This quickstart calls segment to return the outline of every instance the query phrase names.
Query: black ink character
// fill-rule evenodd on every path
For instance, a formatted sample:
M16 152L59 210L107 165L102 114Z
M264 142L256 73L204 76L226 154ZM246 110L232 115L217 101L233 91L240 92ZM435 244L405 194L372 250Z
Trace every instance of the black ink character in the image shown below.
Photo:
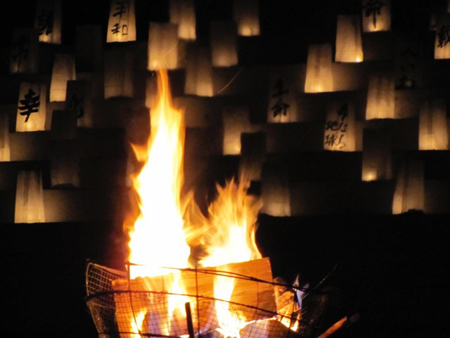
M39 111L40 101L40 95L36 95L36 93L30 88L27 94L25 94L24 99L19 101L22 105L17 108L21 110L20 115L25 116L26 116L25 122L27 122L29 118L32 113L36 113Z
M47 11L49 12L42 11L42 13L37 17L39 34L40 35L44 34L47 35L51 34L53 31L53 11Z
M113 15L114 17L119 16L119 22L122 18L122 15L126 13L126 8L125 1L116 1L116 9L115 7L116 12Z
M381 15L381 10L383 6L385 6L386 5L382 2L378 0L369 0L363 8L365 10L364 12L366 17L373 16L373 22L374 28L376 28L377 20L377 15Z
M337 131L345 133L347 129L348 123L347 125L348 109L348 103L345 103L337 112L337 114L339 118L338 120L334 120L326 121L325 131L326 130Z
M82 98L78 98L75 94L73 94L67 106L66 105L66 109L71 110L73 110L77 112L77 118L80 118L84 116L84 110L82 105L83 101L83 99Z
M12 57L14 61L18 61L17 68L20 68L22 61L28 57L29 48L31 42L29 36L23 35L22 35L14 42L13 46L13 50L17 51L16 52Z
M274 106L270 107L273 112L275 118L279 115L287 116L288 110L288 108L291 106L283 101L282 97L283 95L288 93L289 91L288 90L283 88L284 86L283 81L280 77L277 81L273 88L275 91L272 95L272 97L278 98L278 99Z
M444 48L450 41L450 26L446 25L443 25L440 29L438 33L438 48Z
M345 135L345 134L338 135L335 133L327 135L326 134L325 140L325 144L331 147L335 147L335 146L341 149L345 147L345 143L341 141Z

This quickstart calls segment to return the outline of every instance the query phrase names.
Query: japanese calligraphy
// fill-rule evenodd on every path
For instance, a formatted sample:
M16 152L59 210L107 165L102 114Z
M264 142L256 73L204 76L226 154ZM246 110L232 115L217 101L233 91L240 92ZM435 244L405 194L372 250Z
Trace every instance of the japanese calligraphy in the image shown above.
M111 29L111 30L113 34L117 34L122 33L122 35L128 35L128 26L126 25L122 25L121 27L119 23L117 23L113 25L113 29Z
M442 26L437 34L438 39L438 43L437 47L440 48L444 48L450 41L450 26L446 25L442 25Z
M17 63L17 68L20 68L23 59L27 59L28 55L31 41L28 35L22 35L15 41L13 45L13 49L16 53L12 55L13 60L18 62Z
M272 97L277 98L277 102L271 108L272 112L273 110L274 117L277 117L278 115L287 116L289 105L283 101L283 95L287 94L289 92L288 90L283 88L284 86L283 80L281 78L277 80L277 81L273 88L275 91L272 95Z
M365 16L368 17L372 15L373 19L373 24L376 29L377 21L377 15L381 15L381 10L383 6L385 6L386 5L382 2L378 0L370 0L365 4L367 5L363 6Z
M52 33L53 31L53 11L47 11L47 12L43 10L39 16L37 16L37 24L39 32L39 35L44 35L42 34L48 35Z
M117 34L121 33L123 35L128 35L128 25L124 24L121 24L122 16L127 13L127 6L126 1L116 1L115 4L115 12L111 15L114 17L118 17L118 22L115 23L112 27L111 31L114 35Z
M113 15L114 17L119 16L119 22L122 18L122 15L126 13L126 8L125 1L116 1L116 9L115 7L116 12Z
M40 101L40 95L38 95L30 88L27 94L24 95L24 99L19 101L22 106L19 106L18 109L21 110L20 115L25 116L26 116L25 122L27 122L29 118L32 113L36 113L39 111Z
M74 93L71 98L66 107L66 109L71 110L73 110L77 112L77 118L80 118L84 116L83 100L82 98L78 98Z
M344 136L346 136L348 124L349 106L346 102L342 107L338 109L336 113L337 117L336 119L331 119L326 121L325 128L325 138L324 142L326 146L332 147L340 149L345 148L346 144L343 142Z

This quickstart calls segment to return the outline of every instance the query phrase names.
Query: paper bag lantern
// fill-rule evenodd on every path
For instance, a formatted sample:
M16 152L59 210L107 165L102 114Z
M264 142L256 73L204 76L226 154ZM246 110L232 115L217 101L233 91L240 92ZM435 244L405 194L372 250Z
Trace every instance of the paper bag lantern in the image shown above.
M229 21L216 21L211 23L210 38L212 57L212 64L216 67L228 67L237 65L238 61L237 46L237 27L235 22Z
M338 62L363 62L363 54L361 33L360 24L360 17L355 15L338 15L337 20L336 49L335 60Z
M446 13L445 15L441 15L437 21L436 26L435 34L434 55L434 59L450 59L450 15Z
M35 74L38 70L38 46L39 44L38 31L34 29L23 28L14 30L11 47L10 62L10 73L20 73Z
M61 44L61 0L38 0L35 21L35 27L39 33L39 41L42 42L56 44Z
M54 110L52 116L51 131L52 139L57 140L61 140L76 139L76 132L77 122L76 111L70 110Z
M262 197L264 205L263 204L262 212L272 216L291 216L290 196L289 183L289 178L287 168L281 165L272 163L264 163L262 170L262 183L261 187Z
M80 163L75 144L71 142L63 142L59 141L57 142L53 142L50 147L50 155L51 187L79 187L80 181L79 173L80 167Z
M391 0L362 0L362 16L363 18L362 23L364 32L368 32L389 31L391 27Z
M319 45L310 45L308 49L308 53L306 69L305 92L310 93L328 92L333 91L332 61L332 49L330 44L321 44Z
M355 151L355 117L353 104L349 102L336 102L329 105L325 124L324 139L324 150L341 151Z
M110 51L106 51L104 55L105 58L104 63L104 98L106 99L114 97L133 97L133 55L131 51L112 50Z
M267 121L269 123L280 123L299 122L301 121L300 110L298 106L298 95L303 89L304 84L300 81L300 71L298 67L287 66L285 67L274 67L270 72L270 81L269 83Z
M55 54L52 75L50 90L50 102L58 102L65 101L66 99L67 81L76 79L75 63L75 59L73 55Z
M178 65L178 27L176 24L166 23L150 23L149 28L148 53L148 63L147 70L156 70L161 68L172 69L176 69Z
M419 119L419 150L448 150L448 132L446 106L446 100L430 100L425 103L421 109Z
M195 4L195 0L170 0L170 22L178 25L178 37L182 39L189 40L196 40L196 23Z
M47 89L45 84L21 83L17 109L16 130L17 132L40 131L45 130L46 112L46 103Z
M409 159L404 161L401 165L397 176L396 185L394 193L392 210L393 214L398 214L410 211L411 210L424 210L424 193L425 189L424 184L424 172L423 163L418 160L413 160Z
M394 76L390 73L380 73L371 75L369 80L367 100L366 113L366 120L377 119L395 118L395 83Z
M388 180L392 179L392 166L391 143L391 137L385 130L365 130L363 138L362 169L362 181Z
M241 154L239 166L239 170L240 174L239 177L243 177L251 181L260 181L262 172L262 165L266 158L266 135L262 132L257 133L241 133Z
M107 34L107 43L116 42L124 42L135 41L136 39L135 4L134 0L111 0L110 14L109 18Z
M185 83L185 94L188 94L200 96L213 96L212 68L210 51L208 47L195 43L188 44L187 53L186 80Z
M67 92L65 104L65 109L75 111L77 122L77 127L93 127L93 110L91 92L90 88L88 81L84 80L77 80L73 81L67 81Z
M241 133L248 131L250 125L248 108L240 106L227 106L223 111L223 127L224 131L223 133L224 137L223 142L223 155L239 155L241 152Z
M259 9L258 0L234 0L233 7L233 11L234 19L237 23L238 29L238 34L241 36L257 36L260 34Z
M4 114L0 113L0 162L10 161L10 154L9 133L9 119L7 114Z
M15 205L15 223L32 223L45 222L44 208L43 189L41 174L40 172L32 171L19 171L17 179L17 183Z

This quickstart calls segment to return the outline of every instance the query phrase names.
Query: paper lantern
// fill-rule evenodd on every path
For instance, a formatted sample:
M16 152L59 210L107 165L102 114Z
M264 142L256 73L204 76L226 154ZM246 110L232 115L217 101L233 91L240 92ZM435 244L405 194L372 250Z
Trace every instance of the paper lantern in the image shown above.
M15 205L15 223L32 223L45 222L43 191L41 172L31 171L19 171L17 178L17 183Z
M320 44L318 45L310 45L308 49L308 53L306 69L305 92L310 93L328 92L333 91L332 61L332 49L330 44Z
M187 48L187 62L186 71L185 94L189 95L206 96L213 96L212 68L210 51L208 47L195 43L190 43Z
M241 133L241 154L240 161L239 165L240 177L244 177L250 181L260 181L262 174L262 165L266 158L266 135L262 132L257 133Z
M76 150L76 145L72 142L63 142L60 141L54 142L50 145L50 155L51 187L79 187L80 181L79 170L80 172L80 164L79 157Z
M38 31L34 29L23 28L14 30L11 47L10 62L10 73L22 73L35 74L38 70L38 46L39 44Z
M395 88L398 90L404 90L420 88L423 84L422 63L423 56L422 53L423 47L422 43L413 37L405 36L401 36L396 42L395 67Z
M65 101L66 99L67 81L76 79L75 63L75 59L73 55L55 54L53 66L52 76L50 90L50 102L58 102Z
M133 56L132 51L112 50L110 51L106 51L104 55L105 59L104 64L104 98L106 99L114 97L133 97Z
M391 143L391 137L385 130L365 130L363 138L362 167L362 181L388 180L392 179L392 166Z
M425 189L424 182L424 170L423 163L418 160L413 160L409 159L404 161L401 165L397 175L396 185L394 193L392 210L393 214L398 214L410 211L411 210L424 210L424 193Z
M446 13L446 14L442 15L437 19L435 33L434 56L435 59L450 59L450 15Z
M76 64L78 71L102 71L103 59L103 42L101 26L99 25L83 25L77 26L76 35L76 44L75 48L76 58Z
M223 155L239 155L241 152L241 134L244 132L249 131L250 122L249 119L249 113L248 108L240 106L227 106L223 111L223 127L224 131L223 133L224 137L223 142Z
M355 117L353 104L349 102L334 102L329 105L325 124L324 137L324 150L341 151L355 151Z
M237 23L238 31L239 36L257 36L260 34L259 9L258 0L234 0L233 7L233 11L234 19Z
M149 28L148 53L148 63L147 70L156 70L161 68L172 69L176 69L178 65L178 27L176 24L166 23L150 23Z
M77 122L76 111L70 110L54 110L52 116L51 131L52 139L57 140L61 140L76 139L76 132Z
M21 83L17 109L16 130L17 132L40 131L45 130L47 93L47 89L45 84Z
M56 44L61 44L61 0L38 0L35 21L35 27L39 33L39 41L42 42Z
M67 92L65 105L65 109L68 110L75 111L77 122L77 127L93 127L93 110L92 103L91 90L89 90L89 86L88 81L84 80L76 80L72 81L67 81Z
M367 100L366 113L366 120L375 119L395 118L395 81L393 75L390 73L380 73L371 75L369 80Z
M9 119L7 114L0 114L0 162L10 161L10 154L9 133Z
M391 0L362 0L362 16L363 18L362 23L364 32L368 32L389 31L391 27Z
M360 17L355 15L338 15L337 20L336 49L335 60L338 62L363 62L363 54L361 33L360 24Z
M107 34L107 43L116 42L124 42L135 41L136 39L135 4L134 0L111 0L110 14L109 18Z
M212 64L216 67L228 67L237 65L238 61L237 46L237 27L235 22L229 21L216 21L211 23L210 38L212 57Z
M448 132L446 106L446 100L430 100L425 103L420 111L419 122L419 150L448 150Z
M291 216L290 196L289 183L289 178L287 168L279 164L271 163L264 163L262 170L262 183L261 187L262 197L264 205L263 204L262 212L272 216Z
M170 22L178 25L178 37L182 39L189 40L196 40L196 23L195 4L195 0L170 0Z

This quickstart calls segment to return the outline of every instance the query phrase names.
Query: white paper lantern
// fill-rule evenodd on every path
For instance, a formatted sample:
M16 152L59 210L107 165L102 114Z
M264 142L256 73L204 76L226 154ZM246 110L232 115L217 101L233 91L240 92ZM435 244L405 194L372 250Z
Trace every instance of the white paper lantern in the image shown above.
M445 13L445 14L439 16L437 20L435 32L434 57L436 59L450 59L450 14Z
M110 51L106 51L104 55L105 59L104 64L104 98L106 99L114 97L133 97L133 56L132 51L112 50Z
M15 205L15 223L34 223L45 222L44 204L43 193L43 188L41 174L40 172L32 171L19 171L17 179L17 183Z
M362 0L362 23L364 32L370 32L389 31L391 28L391 0Z
M45 84L21 83L17 109L16 130L17 132L40 131L45 130L45 129L47 98L47 89Z
M35 27L39 33L39 41L42 42L56 44L61 44L61 0L38 0L37 7L35 19Z
M196 40L196 23L195 4L195 0L170 0L170 22L178 25L178 37L182 39L189 40Z
M410 211L411 210L424 210L424 193L425 189L424 178L424 170L423 163L418 160L407 160L401 165L397 176L396 185L394 193L392 210L393 214L398 214Z
M223 155L239 155L241 152L241 134L249 130L250 127L249 114L248 108L241 106L227 106L223 111L223 127L224 131L223 148Z
M282 217L287 216L291 216L290 194L289 185L289 176L286 168L281 165L269 163L264 163L262 170L262 178L261 187L262 197L264 205L263 204L262 212L272 216L277 216Z
M127 42L136 40L135 4L134 0L111 0L110 14L109 18L107 34L107 43L116 42Z
M353 104L349 102L335 102L330 104L329 104L326 118L324 136L324 150L341 151L355 151L355 117Z
M234 0L233 7L233 11L234 19L237 23L238 27L238 34L241 36L257 36L260 34L259 7L258 0Z
M79 187L80 181L79 171L80 167L79 158L76 149L76 145L71 142L55 142L51 144L50 154L51 184L52 187Z
M10 161L10 153L9 132L9 119L7 114L0 113L0 162L5 162Z
M262 132L257 133L241 133L241 154L239 166L239 177L244 178L250 181L260 181L262 177L262 166L266 159L266 135Z
M75 59L74 55L55 54L53 66L52 77L50 89L50 102L60 102L66 100L67 82L71 80L76 80Z
M212 55L212 62L214 67L228 67L237 65L238 61L237 46L237 27L235 22L229 21L215 21L211 23L210 40Z
M378 73L370 76L368 90L366 112L366 120L375 119L395 118L395 83L394 76L390 73Z
M365 130L364 133L362 160L362 181L388 180L392 179L392 166L391 143L391 137L386 131L382 130L373 131L371 130Z
M335 60L338 62L363 62L363 54L361 33L360 24L360 17L355 15L338 15L337 20L336 49Z
M318 45L310 45L308 49L308 53L306 69L305 92L308 93L316 93L333 91L332 59L332 49L330 44L322 44Z
M22 73L35 74L38 70L38 46L39 44L38 31L34 29L23 28L14 30L11 47L10 62L10 73Z
M77 127L93 127L93 105L90 87L88 81L84 80L75 80L73 81L67 81L67 92L65 104L65 109L75 111L77 119Z
M196 43L189 43L187 50L187 63L186 70L185 93L186 94L201 96L213 96L212 68L210 48Z
M147 70L156 70L161 68L172 69L176 69L178 66L178 27L176 24L166 23L150 23L149 28L148 53L148 63Z
M426 102L421 109L419 120L419 150L448 150L448 130L446 114L446 101L442 99L443 100L431 100Z

